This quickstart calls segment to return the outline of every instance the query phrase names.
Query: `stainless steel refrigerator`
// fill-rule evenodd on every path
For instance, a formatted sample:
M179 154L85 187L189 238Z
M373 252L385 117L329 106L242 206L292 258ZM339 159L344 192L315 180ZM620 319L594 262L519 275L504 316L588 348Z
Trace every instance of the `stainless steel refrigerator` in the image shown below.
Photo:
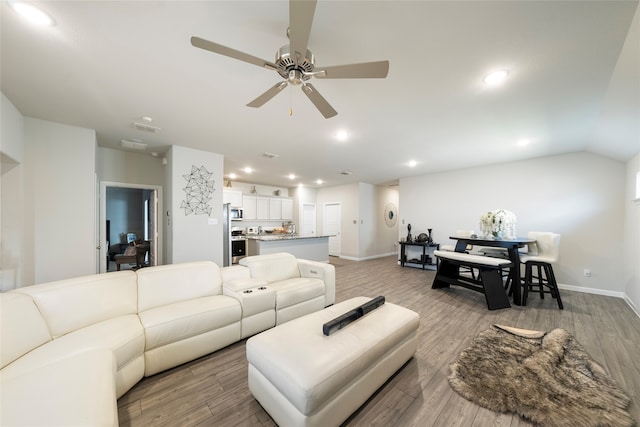
M232 263L231 228L230 204L228 203L223 205L223 266L230 266Z

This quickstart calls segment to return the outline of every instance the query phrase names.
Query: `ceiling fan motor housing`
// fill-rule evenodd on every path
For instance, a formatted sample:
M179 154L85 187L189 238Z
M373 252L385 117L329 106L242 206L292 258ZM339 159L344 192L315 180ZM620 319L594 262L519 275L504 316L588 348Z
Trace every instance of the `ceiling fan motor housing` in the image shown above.
M314 70L315 64L315 58L312 52L307 49L305 56L296 66L295 60L291 57L290 52L289 45L282 46L278 51L277 50L275 64L277 67L277 72L285 79L289 80L291 83L298 84L305 80L311 79L312 75L306 75Z

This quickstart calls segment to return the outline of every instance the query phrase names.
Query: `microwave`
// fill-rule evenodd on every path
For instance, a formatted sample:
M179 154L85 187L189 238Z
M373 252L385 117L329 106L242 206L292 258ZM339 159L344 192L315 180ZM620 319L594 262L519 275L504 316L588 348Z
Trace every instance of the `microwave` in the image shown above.
M232 221L236 221L244 219L243 218L243 208L231 207L230 210L230 218Z

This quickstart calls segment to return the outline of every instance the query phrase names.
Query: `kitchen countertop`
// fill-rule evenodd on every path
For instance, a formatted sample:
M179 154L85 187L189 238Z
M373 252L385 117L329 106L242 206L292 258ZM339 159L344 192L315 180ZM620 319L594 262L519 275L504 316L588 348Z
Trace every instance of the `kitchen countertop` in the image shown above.
M268 241L291 240L304 239L323 238L327 238L332 236L330 235L302 234L262 234L260 235L248 235L244 236L248 239L263 241Z

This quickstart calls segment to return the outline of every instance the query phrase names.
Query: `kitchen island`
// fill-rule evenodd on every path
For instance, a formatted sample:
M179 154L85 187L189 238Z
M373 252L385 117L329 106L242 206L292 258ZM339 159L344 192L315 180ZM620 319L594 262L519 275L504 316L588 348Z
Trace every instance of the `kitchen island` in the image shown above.
M328 245L329 235L313 235L291 234L265 234L267 235L246 236L247 240L247 256L285 252L290 253L297 258L323 262L329 262L329 256Z

